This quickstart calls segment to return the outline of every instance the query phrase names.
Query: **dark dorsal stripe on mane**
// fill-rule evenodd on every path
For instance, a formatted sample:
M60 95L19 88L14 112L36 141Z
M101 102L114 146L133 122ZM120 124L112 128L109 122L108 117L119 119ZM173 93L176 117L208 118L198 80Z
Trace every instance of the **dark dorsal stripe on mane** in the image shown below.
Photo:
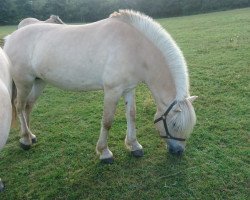
M55 23L60 24L64 24L64 22L58 17L60 16L55 15L51 15L49 19L53 20Z

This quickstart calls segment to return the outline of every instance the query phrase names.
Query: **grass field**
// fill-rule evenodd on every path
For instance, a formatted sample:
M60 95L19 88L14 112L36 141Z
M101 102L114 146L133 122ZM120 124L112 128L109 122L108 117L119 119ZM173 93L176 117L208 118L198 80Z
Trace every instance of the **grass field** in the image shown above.
M189 141L184 156L180 158L172 156L166 151L164 141L159 136L153 125L153 118L156 108L148 89L144 85L140 85L136 90L137 102L137 127L138 139L144 148L145 156L139 159L133 158L124 146L124 140L126 128L123 100L119 104L109 139L109 145L115 156L115 162L111 165L101 165L95 153L95 147L99 134L103 97L103 92L94 92L76 93L62 91L52 87L47 87L34 110L32 117L32 129L38 138L38 143L27 152L19 148L19 139L18 130L12 130L7 144L0 156L0 177L5 180L6 190L0 194L0 199L12 200L21 199L88 199L92 200L103 199L215 199L249 199L249 158L250 153L249 144L250 112L249 108L250 74L250 8L184 17L162 19L158 20L173 36L183 51L189 66L191 86L191 94L200 96L194 104L197 116L197 124ZM1 26L0 31L0 38L14 30L15 26Z

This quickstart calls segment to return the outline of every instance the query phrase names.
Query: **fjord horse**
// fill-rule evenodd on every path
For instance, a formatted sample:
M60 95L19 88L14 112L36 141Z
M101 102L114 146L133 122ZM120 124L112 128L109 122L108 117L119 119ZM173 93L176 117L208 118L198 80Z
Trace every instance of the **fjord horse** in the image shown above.
M165 138L171 153L179 155L183 153L188 138L191 133L196 121L196 117L192 103L197 97L189 94L189 81L187 65L183 55L176 43L163 27L151 18L138 12L127 10L121 10L112 14L106 19L93 23L82 25L36 24L27 26L12 33L6 42L4 49L10 58L13 65L11 71L17 90L17 112L21 125L21 137L20 142L23 148L28 149L37 138L31 131L29 125L29 115L35 102L47 83L62 89L77 91L104 90L104 103L102 123L99 139L96 148L101 160L108 163L113 162L113 154L109 149L107 143L108 134L112 124L118 100L123 96L125 100L127 124L127 134L124 142L134 156L139 157L143 155L143 148L136 138L135 117L135 87L142 82L147 85L153 96L157 106L157 111L155 115L155 124L160 133L161 137Z

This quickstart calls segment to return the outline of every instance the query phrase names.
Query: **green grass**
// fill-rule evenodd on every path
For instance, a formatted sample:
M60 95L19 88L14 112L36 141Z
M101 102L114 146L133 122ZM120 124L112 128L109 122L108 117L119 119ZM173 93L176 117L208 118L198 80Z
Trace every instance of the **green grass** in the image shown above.
M0 47L2 47L4 42L3 38L7 35L15 30L16 30L17 26L0 26Z
M7 144L0 155L0 177L5 180L6 188L5 192L0 193L0 199L103 199L241 199L249 199L249 118L249 107L250 43L250 8L236 10L184 17L162 19L158 20L173 36L183 51L189 66L191 89L191 93L200 97L194 104L197 116L197 124L187 146L185 154L182 158L175 157L166 152L164 141L160 139L153 125L153 116L156 109L150 93L144 85L140 85L137 89L137 127L138 139L144 148L145 156L140 159L134 159L124 147L124 140L126 129L126 123L123 102L119 104L116 114L115 121L110 134L109 145L115 156L115 163L111 165L101 165L95 153L95 147L99 134L102 110L103 92L89 92L81 93L65 92L51 87L47 87L37 104L32 115L32 129L38 138L38 143L28 151L20 150L18 142L18 130L12 130ZM15 29L14 27L0 27L0 37Z

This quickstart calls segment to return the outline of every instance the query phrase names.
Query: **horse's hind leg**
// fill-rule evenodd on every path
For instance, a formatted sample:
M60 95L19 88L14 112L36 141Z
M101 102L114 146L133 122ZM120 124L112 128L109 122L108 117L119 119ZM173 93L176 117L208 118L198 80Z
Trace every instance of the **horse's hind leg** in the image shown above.
M104 98L104 108L103 112L102 125L100 134L99 139L97 143L96 150L100 157L101 162L108 164L112 163L113 161L113 155L111 151L109 149L107 143L108 134L111 127L113 121L116 108L118 101L121 96L121 94L120 90L111 89L113 90L107 89L109 90L104 90L105 93Z
M43 80L39 79L35 79L35 81L33 85L32 89L28 97L25 108L25 116L27 124L27 125L30 129L30 114L35 103L38 98L42 92L46 84ZM30 132L31 136L32 143L36 143L37 141L36 136Z
M21 135L20 144L22 148L26 150L30 148L32 143L32 134L27 124L27 122L25 114L25 109L27 100L32 88L33 82L24 83L20 84L16 84L17 88L17 92L16 107L18 117L20 121L21 131Z
M138 157L142 157L144 153L142 147L137 140L136 136L135 117L136 113L135 98L135 90L132 90L124 95L126 108L127 129L127 133L126 137L125 142L126 147L130 150L133 156Z

